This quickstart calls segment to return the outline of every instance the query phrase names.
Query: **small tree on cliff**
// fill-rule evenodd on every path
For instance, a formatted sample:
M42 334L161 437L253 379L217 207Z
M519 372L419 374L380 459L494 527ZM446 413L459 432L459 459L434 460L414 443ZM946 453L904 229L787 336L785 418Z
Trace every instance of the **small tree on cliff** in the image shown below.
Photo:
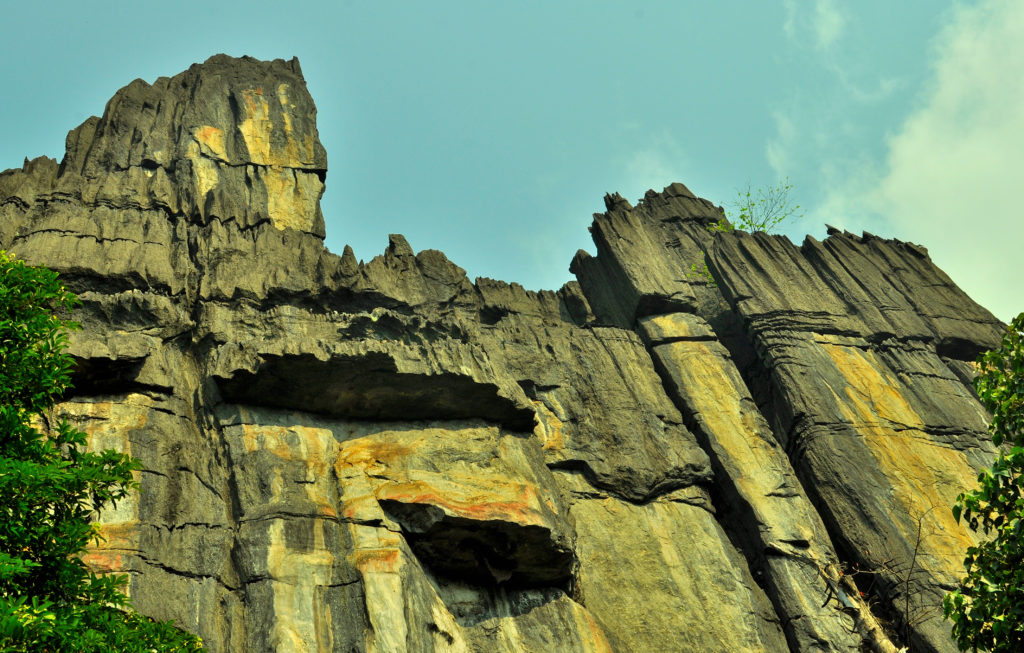
M68 312L78 302L48 269L28 266L0 249L0 651L30 651L35 652L180 651L201 650L201 640L166 623L156 622L128 610L128 598L120 591L127 578L92 574L79 557L88 544L101 538L92 517L101 506L123 499L135 485L131 473L142 466L127 456L109 450L98 454L85 451L86 435L61 419L55 426L38 429L37 424L48 424L54 403L69 386L72 361L65 352L66 330L78 326L57 316Z
M752 188L749 182L744 190L737 192L737 200L731 203L734 210L731 220L722 219L706 228L712 233L733 231L739 229L751 232L762 231L769 233L781 223L792 218L802 217L801 207L789 198L792 185L787 178L775 186ZM692 263L687 278L703 278L711 285L717 284L706 263Z
M788 177L777 185L759 189L753 193L749 183L744 191L737 191L737 201L733 203L737 213L734 223L737 227L749 231L762 231L769 233L781 223L792 218L801 218L804 214L799 204L794 204L790 198L792 186Z
M786 220L803 216L800 205L794 204L790 197L792 186L788 177L777 185L754 189L748 183L745 189L737 192L737 200L731 203L734 210L731 224L723 220L708 228L712 231L730 231L740 229L751 232L760 231L771 233L773 229Z
M1024 312L1013 320L1004 334L1000 348L984 353L978 360L979 374L974 384L981 400L992 413L990 430L994 443L1002 448L991 468L984 469L978 477L979 489L958 496L953 512L957 520L964 519L972 530L981 529L990 539L968 549L964 562L967 574L958 588L945 597L943 614L953 622L953 634L961 650L971 649L1010 653L1024 651Z

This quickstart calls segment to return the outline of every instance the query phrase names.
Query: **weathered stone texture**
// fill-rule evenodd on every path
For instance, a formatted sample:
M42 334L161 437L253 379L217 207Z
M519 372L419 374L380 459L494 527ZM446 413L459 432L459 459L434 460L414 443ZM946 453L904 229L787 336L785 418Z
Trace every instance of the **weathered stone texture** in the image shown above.
M941 620L941 595L962 575L962 554L974 536L956 523L949 510L955 495L972 484L978 470L995 453L986 434L987 415L965 383L962 367L954 370L945 361L966 361L998 343L1001 324L971 300L929 261L922 247L835 231L822 244L808 237L801 249L778 237L741 234L716 240L711 259L726 295L742 318L765 366L770 370L775 430L845 558L873 576L872 594L899 621L911 620L914 650L951 650L948 624ZM777 262L774 268L760 267L770 260ZM904 601L909 593L909 615Z
M914 650L955 651L934 604L955 576L970 535L953 522L947 507L994 452L985 435L987 416L969 388L973 356L996 343L1001 325L953 284L917 245L839 232L797 248L784 238L707 230L725 214L678 183L633 205L612 194L591 228L598 256L579 253L571 263L579 281L540 293L491 279L471 280L439 251L415 251L400 235L369 263L325 250L319 201L327 169L298 61L261 62L219 55L172 78L132 83L68 136L65 160L38 159L0 174L0 247L57 270L82 300L70 349L77 362L75 386L58 409L88 432L92 447L124 450L142 460L141 492L101 515L106 542L85 556L95 570L127 572L137 609L199 633L211 651L818 651L895 650L904 634L903 596L910 588ZM708 264L718 284L700 274Z

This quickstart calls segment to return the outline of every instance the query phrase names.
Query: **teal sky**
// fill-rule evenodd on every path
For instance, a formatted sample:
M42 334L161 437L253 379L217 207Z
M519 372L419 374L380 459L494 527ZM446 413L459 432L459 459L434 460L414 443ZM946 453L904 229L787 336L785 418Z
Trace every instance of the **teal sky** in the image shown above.
M675 180L728 209L739 187L772 185L787 175L806 214L782 230L798 244L806 233L823 239L826 224L922 243L957 283L1004 321L1024 309L1021 267L1024 225L1018 191L1024 180L1024 3L1012 0L885 2L861 0L606 2L602 0L529 2L315 2L4 2L5 28L1 42L0 169L19 166L25 156L63 157L64 137L132 79L173 75L219 52L269 59L298 56L318 111L318 127L330 161L323 208L329 249L338 253L348 243L366 260L384 251L389 233L404 233L415 250L440 249L470 274L520 282L528 288L556 288L569 279L568 264L578 248L594 251L586 228L606 192L618 191L632 201Z

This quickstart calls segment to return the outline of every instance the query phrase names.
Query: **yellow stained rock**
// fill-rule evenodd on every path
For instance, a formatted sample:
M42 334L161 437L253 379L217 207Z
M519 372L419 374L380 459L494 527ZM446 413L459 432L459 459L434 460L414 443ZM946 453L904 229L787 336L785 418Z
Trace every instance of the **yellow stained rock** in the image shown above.
M263 94L262 88L242 91L243 107L246 117L238 124L238 128L243 137L249 154L250 162L259 165L272 165L276 163L271 157L271 133L273 129L273 124L270 118L269 105Z
M274 226L279 229L290 228L308 232L312 227L318 201L323 189L323 185L314 173L288 167L270 166L263 171L262 178L267 191L268 213Z
M713 337L714 333L706 323L690 314L682 313L670 313L643 318L641 322L644 330L655 343L672 338L686 338Z
M275 147L270 136L275 128L271 117L270 106L261 88L242 91L244 119L237 125L249 152L250 163L265 166L293 167L298 168L312 164L314 157L314 147L312 134L306 134L298 140L294 132L291 113L294 109L288 98L288 84L280 84L276 92L283 116L280 128L284 132L283 147Z
M891 376L880 371L885 369L885 365L878 361L872 352L864 351L857 347L846 346L825 341L819 343L848 382L845 391L853 405L857 407L855 414L863 418L864 423L878 423L883 420L909 427L923 428L923 422L900 392L901 384Z
M318 623L315 612L308 608L318 603L318 588L331 584L335 556L327 547L323 531L324 523L317 521L313 527L314 541L309 551L298 551L288 546L285 537L285 519L274 519L269 526L269 543L267 549L267 571L272 581L274 620L270 626L270 640L277 650L286 650L298 653L327 650L326 641L330 636Z
M88 435L88 451L95 452L111 449L132 456L130 434L146 428L149 422L149 410L156 402L146 395L132 393L125 396L119 401L70 401L59 405L57 410ZM139 550L139 492L132 492L112 506L108 505L102 508L95 526L103 539L98 542L90 543L82 557L83 561L96 573L120 572L125 570L128 563L126 556L135 555ZM141 471L133 474L136 481L141 481Z
M583 647L580 653L614 653L604 631L590 613L576 602L570 602L574 621L577 625L582 641Z
M622 650L655 651L669 643L675 651L741 651L751 653L786 649L782 630L767 621L774 616L769 603L750 576L745 562L732 547L712 515L702 508L676 502L656 501L640 506L608 498L577 501L571 509L577 526L579 562L578 590L588 610L606 629L612 645ZM744 615L748 618L738 621L735 615Z
M534 429L534 434L542 444L543 449L549 451L560 451L564 450L563 422L541 401L533 401L537 417L537 422Z
M241 440L246 453L266 451L283 460L303 462L306 469L303 487L309 500L319 508L321 515L336 515L326 480L328 471L333 465L340 447L330 429L296 425L286 426L243 424ZM285 486L279 471L272 479L272 486L279 492Z
M923 520L920 563L933 572L949 576L959 573L963 551L975 543L975 537L955 521L949 509L959 489L969 487L977 474L962 452L934 440L922 430L924 422L901 393L902 384L890 375L882 372L886 367L870 352L854 347L822 343L823 347L847 383L845 387L832 389L841 414L864 438L865 443L894 490L894 499L911 518ZM914 543L917 539L917 524L898 522L907 542Z
M193 162L193 168L195 175L195 179L197 194L201 202L208 192L215 188L219 182L218 166L216 162L202 155L202 152L198 141L193 140L187 148L185 156Z
M656 346L653 350L680 386L676 389L698 417L720 462L726 469L736 488L754 511L765 530L762 536L779 548L785 548L783 542L801 540L812 543L816 538L814 532L824 533L824 527L806 499L788 495L778 496L779 489L790 488L795 492L798 484L787 457L775 442L767 424L756 409L745 385L720 344L701 341L680 341ZM671 325L686 323L678 320Z
M230 163L225 145L225 135L222 129L212 126L207 125L198 128L193 131L193 137L199 145L200 151L204 156L218 159L226 163Z
M277 86L276 97L281 109L281 123L275 124L268 99L264 95L263 88L248 89L241 92L244 116L237 126L248 151L248 161L231 163L246 163L257 167L256 174L262 181L267 193L267 213L276 228L308 231L312 228L318 200L323 191L323 184L314 172L301 169L313 164L315 152L313 134L295 135L292 113L295 107L289 100L287 83ZM201 127L195 135L201 147L201 153L228 162L223 133L212 127ZM216 184L216 177L205 167L200 173L201 196ZM275 129L284 137L273 138Z

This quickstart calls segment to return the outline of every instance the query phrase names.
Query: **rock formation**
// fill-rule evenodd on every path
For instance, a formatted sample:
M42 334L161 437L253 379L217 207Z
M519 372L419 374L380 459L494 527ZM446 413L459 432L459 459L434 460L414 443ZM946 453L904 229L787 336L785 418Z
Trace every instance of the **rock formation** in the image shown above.
M889 651L911 642L915 651L956 651L937 604L958 575L971 534L954 523L948 506L992 457L985 412L971 390L972 359L998 342L1002 324L963 293L915 244L833 230L824 241L706 230L723 212L677 183L635 205L613 194L591 228L598 255L577 254L570 267L578 280L550 292L483 278L472 281L439 251L415 251L396 234L383 254L365 263L326 251L319 203L328 165L298 61L262 62L219 55L172 78L133 82L118 92L103 113L70 132L63 162L40 158L0 174L0 246L57 272L82 301L71 349L77 363L74 388L57 409L90 434L92 447L125 450L143 461L140 493L101 514L105 542L86 556L95 570L127 572L136 608L200 634L211 651L594 651ZM689 273L705 260L717 282Z

